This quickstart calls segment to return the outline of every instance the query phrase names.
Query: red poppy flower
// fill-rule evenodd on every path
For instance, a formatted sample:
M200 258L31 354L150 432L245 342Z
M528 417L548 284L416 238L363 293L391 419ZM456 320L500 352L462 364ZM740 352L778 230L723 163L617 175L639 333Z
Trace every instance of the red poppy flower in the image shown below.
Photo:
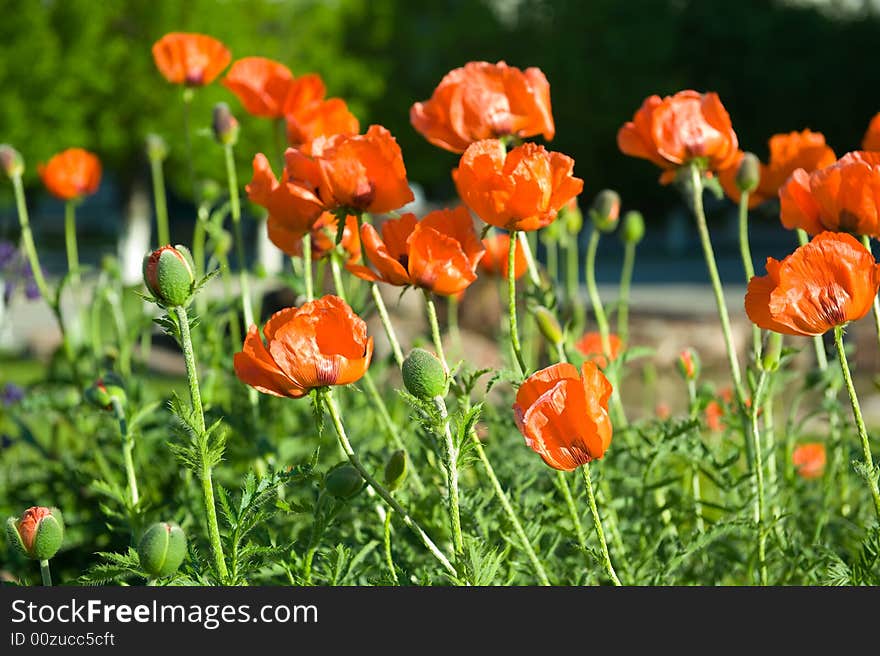
M587 360L596 363L601 369L605 369L608 363L605 357L600 332L586 332L575 344L575 348L586 357ZM614 334L609 334L609 343L611 351L611 359L614 360L618 357L622 344L620 338Z
M542 457L546 464L555 469L570 471L595 459L601 459L612 441L612 426L608 412L608 403L613 387L593 362L584 362L580 371L570 363L556 364L532 374L519 388L513 408L516 423L528 446Z
M38 172L46 188L55 196L63 200L72 200L96 193L99 186L102 173L102 166L97 156L85 150L78 148L71 148L55 155L46 163L38 165Z
M880 286L880 267L865 247L850 235L843 233L823 232L780 262L768 257L766 265L767 275L762 277L755 276L749 282L745 299L745 309L751 321L762 328L785 334L805 336L821 335L833 328L864 317L871 308Z
M542 134L548 141L553 139L555 131L551 108L549 83L540 69L532 67L522 71L505 63L471 62L460 68L454 69L444 77L428 101L415 103L410 110L410 120L414 128L433 144L452 152L461 153L471 144L477 141L511 135L526 137Z
M254 116L269 118L280 118L284 116L284 105L294 79L289 69L281 63L262 57L248 57L235 61L221 83L233 92L239 99L248 113Z
M336 246L336 237L338 230L338 218L330 212L324 212L314 224L307 238L311 239L311 258L315 261L325 258ZM340 245L345 253L347 263L353 263L360 259L361 251L360 239L358 229L357 217L349 215L346 219L343 235ZM293 251L286 254L302 256L302 238L294 246Z
M792 463L801 477L805 479L814 479L819 478L823 475L826 464L826 449L824 443L806 443L796 447L792 453Z
M826 230L849 232L860 235L880 236L880 152L855 151L846 155L831 165L810 173L803 169L796 169L779 192L782 224L790 229L800 228L813 235Z
M675 170L696 160L704 160L709 171L718 171L729 167L737 155L738 142L728 114L716 93L701 94L690 89L664 98L654 95L646 99L631 121L624 124L617 133L617 145L624 154L649 160L667 172L661 178L661 183L673 180Z
M769 141L769 162L760 164L760 180L758 186L749 196L749 207L753 208L777 196L779 190L795 170L800 168L810 172L829 166L837 160L833 150L826 145L825 138L821 133L805 130L800 132L773 135ZM719 172L719 180L727 195L735 202L739 202L741 193L736 183L736 176L744 153L739 152L729 167Z
M484 273L506 279L508 275L508 265L510 233L496 233L482 240L486 252L479 263L479 267ZM514 272L515 279L519 279L527 270L528 264L521 244L518 240L515 249Z
M168 33L153 45L152 52L155 63L161 74L171 83L192 86L201 86L211 83L226 67L231 59L231 54L222 42L210 36L192 33Z
M880 113L877 113L871 120L862 141L862 149L866 151L880 151Z
M510 231L539 229L551 223L557 217L557 212L582 191L584 181L572 175L574 160L563 154L548 151L542 146L529 142L508 152L499 140L486 140L475 143L467 148L452 176L462 200L485 222Z
M485 251L474 229L472 220L466 208L459 207L453 210L445 209L431 212L420 221L410 212L397 219L386 220L381 226L382 238L372 225L364 224L361 229L361 238L367 258L376 271L365 266L349 265L348 270L364 280L380 281L399 286L413 285L446 296L458 294L469 286L476 278L475 268Z
M263 328L265 345L255 325L250 326L242 351L234 355L234 368L238 379L264 393L282 397L299 398L315 388L353 383L360 379L368 369L373 351L373 337L367 337L367 326L340 297L329 295L295 308L287 308L272 315Z

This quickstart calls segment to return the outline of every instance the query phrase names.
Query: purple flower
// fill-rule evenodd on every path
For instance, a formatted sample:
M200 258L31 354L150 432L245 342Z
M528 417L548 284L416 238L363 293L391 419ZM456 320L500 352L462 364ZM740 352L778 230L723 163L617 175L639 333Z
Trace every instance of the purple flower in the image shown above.
M3 388L2 393L0 393L0 399L4 406L9 406L19 402L25 397L25 390L21 387L13 383L6 383Z
M5 269L17 253L17 250L12 243L4 241L0 241L0 269Z
M3 298L5 303L9 303L19 285L23 286L25 297L29 300L34 300L40 297L40 292L35 283L34 277L29 263L22 253L13 244L3 241L0 245L0 282L2 282Z

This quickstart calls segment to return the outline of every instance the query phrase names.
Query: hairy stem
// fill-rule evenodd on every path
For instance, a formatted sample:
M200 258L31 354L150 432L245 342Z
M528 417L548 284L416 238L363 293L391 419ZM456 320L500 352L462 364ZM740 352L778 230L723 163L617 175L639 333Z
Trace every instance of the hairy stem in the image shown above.
M508 256L508 308L509 328L511 345L519 368L522 375L526 375L528 369L525 363L519 338L519 334L517 322L516 293L515 261L516 243L518 238L518 234L515 230L510 233Z
M460 509L457 460L458 452L453 439L447 406L443 397L438 395L433 400L435 406L440 414L442 422L442 453L446 475L448 496L447 501L454 551L457 557L461 555L464 550L460 514Z
M396 361L398 368L402 367L404 358L400 344L377 283L371 283L371 293L375 303L385 332L391 346L395 361Z
M748 227L748 215L749 209L748 204L749 192L741 192L739 204L739 220L738 224L739 232L739 245L741 258L745 275L745 279L747 284L755 274L750 246ZM761 330L757 325L752 325L752 353L754 362L759 362L761 355Z
M231 144L224 145L231 214L233 226L237 260L239 271L243 317L247 329L254 323L253 311L250 292L247 265L241 223L241 204L233 148Z
M615 571L610 558L609 552L596 502L592 484L589 464L585 464L581 468L588 496L588 501L592 515L597 536L604 565L609 576L615 586L620 586L621 582L618 577Z
M71 284L75 286L79 284L80 276L79 272L80 266L79 261L76 230L75 205L75 201L69 200L65 203L65 245Z
M49 563L48 559L40 559L40 567L42 582L43 586L48 587L52 587L52 581Z
M118 398L113 397L112 402L114 413L119 424L121 438L123 445L123 457L126 473L131 503L132 508L138 505L139 499L138 488L133 459L134 440L132 435L128 431L125 412Z
M629 324L628 320L629 312L629 298L635 259L636 244L627 240L624 249L624 257L620 279L617 324L617 333L623 345L628 345Z

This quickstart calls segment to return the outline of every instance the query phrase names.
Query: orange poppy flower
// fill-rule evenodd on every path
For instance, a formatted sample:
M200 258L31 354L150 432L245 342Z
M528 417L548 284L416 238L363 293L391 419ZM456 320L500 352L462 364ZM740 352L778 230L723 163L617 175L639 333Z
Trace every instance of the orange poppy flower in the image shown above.
M458 192L465 204L487 223L510 231L537 230L553 222L558 211L583 191L583 180L572 176L574 159L560 153L547 151L544 147L533 143L526 143L508 152L499 140L483 140L470 145L461 158L458 168L452 172Z
M805 336L821 335L833 328L864 317L871 308L880 286L880 268L869 251L853 237L845 233L823 232L780 262L772 258L767 259L766 267L768 274L762 277L755 276L749 282L745 298L745 309L751 321L762 328L785 334Z
M880 236L880 152L857 151L849 153L831 165L810 173L802 169L797 169L779 191L782 224L789 229L800 228L813 235L826 230L849 232L859 235Z
M862 149L866 151L880 151L880 113L877 113L871 120L862 141Z
M485 251L474 229L472 219L466 208L460 207L453 210L445 209L431 212L420 221L411 212L385 222L381 225L382 237L371 224L364 224L361 229L361 238L367 258L376 271L364 266L350 264L347 269L363 280L379 281L398 286L413 285L444 296L456 295L468 287L476 278L475 268Z
M287 137L289 145L311 154L311 143L319 137L331 137L338 134L349 135L356 135L360 129L359 120L349 111L345 102L338 98L324 99L326 89L322 80L318 75L310 74L301 77L293 82L284 104L284 114L287 126Z
M234 368L238 379L261 392L277 396L296 398L303 396L315 388L353 383L360 379L368 369L373 351L373 337L367 337L366 323L352 311L346 302L336 296L329 295L295 308L287 308L273 314L263 328L266 345L260 335L256 325L250 327L241 352L234 355Z
M269 118L280 118L284 116L284 105L294 79L289 69L281 63L262 57L248 57L235 61L221 83L237 96L248 113L254 116Z
M477 141L511 135L526 137L542 134L549 141L556 135L551 107L549 83L541 70L533 67L522 71L505 63L471 62L460 68L454 69L443 78L428 101L414 103L410 111L410 121L414 128L433 144L452 152L461 153L471 144Z
M696 160L705 160L708 170L717 172L729 167L737 155L738 142L728 114L716 93L701 94L690 89L662 98L654 94L646 99L631 121L624 124L617 133L618 147L624 154L649 160L665 171L660 182L669 182L674 178L675 170Z
M719 432L723 430L723 425L722 420L724 412L720 404L716 400L712 400L706 405L705 412L706 424L709 429L714 432Z
M823 475L826 464L826 449L824 443L808 443L797 446L792 453L792 463L801 477L805 479L814 479L819 478Z
M829 166L836 161L836 153L826 144L825 137L820 132L804 131L773 135L769 141L769 163L760 165L760 180L758 186L748 197L749 208L753 208L777 196L779 190L796 169L801 168L809 172ZM719 172L719 181L729 198L738 203L741 193L736 183L736 176L744 153L740 151L729 167Z
M661 401L656 404L655 409L655 413L658 419L663 420L668 419L671 415L671 409L668 403Z
M336 237L338 230L338 218L330 212L324 212L314 224L307 238L311 239L311 258L315 261L325 258L336 246ZM353 263L360 259L361 247L358 229L357 217L349 215L346 219L343 235L340 245L346 254L347 263ZM302 256L302 238L294 246L293 252L286 254Z
M99 186L102 173L102 166L97 156L81 148L71 148L55 155L46 163L38 165L38 172L48 191L58 198L64 200L72 200L96 193Z
M605 357L600 332L586 332L575 344L575 348L586 357L587 360L596 363L601 369L605 369L608 363ZM614 334L609 334L609 343L611 351L611 359L614 360L618 357L622 344L620 338Z
M612 441L612 426L608 412L608 403L613 387L593 362L584 362L580 371L570 363L556 364L532 374L518 389L513 407L516 424L530 448L540 455L546 464L557 470L570 471L595 459L601 459Z
M226 67L231 59L231 54L222 42L210 36L192 33L168 33L153 45L152 52L155 63L161 74L171 83L189 86L199 86L210 84Z
M508 265L510 233L496 233L481 241L485 249L485 254L479 263L479 268L484 272L492 276L496 276L506 279L508 275ZM527 270L528 265L521 243L517 242L515 249L514 272L515 279L519 279Z

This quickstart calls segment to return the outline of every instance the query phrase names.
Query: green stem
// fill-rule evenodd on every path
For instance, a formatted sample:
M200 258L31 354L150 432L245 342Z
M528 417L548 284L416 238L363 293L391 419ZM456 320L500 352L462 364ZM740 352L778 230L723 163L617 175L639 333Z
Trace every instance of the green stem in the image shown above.
M442 364L445 372L448 376L450 370L444 353L441 334L435 305L429 290L423 290L426 303L427 312L432 335L433 342L438 358Z
M151 157L150 162L152 177L155 210L156 214L158 247L170 244L170 237L166 194L162 161L159 158Z
M48 559L40 559L40 567L43 586L48 587L52 587L52 581L49 563Z
M183 110L183 117L185 144L192 197L194 204L198 207L200 200L197 186L193 154L190 120L190 116L191 106L194 95L194 90L189 87L185 87L182 92Z
M399 582L393 560L391 546L391 521L393 510L389 510L385 518L383 534L384 550L386 563L393 581L395 585L399 585Z
M769 373L765 370L761 372L750 412L752 448L754 459L754 469L756 477L756 501L754 511L754 516L757 533L757 548L760 580L760 584L765 587L768 583L766 557L766 536L764 528L765 516L765 500L764 477L763 447L758 418L763 395L766 390Z
M519 234L516 230L510 233L508 256L508 308L509 328L511 345L518 365L522 375L525 376L528 370L524 359L520 342L517 321L516 295L515 260L516 244Z
M459 299L455 296L451 296L447 298L447 326L456 356L461 357L463 354L463 344L459 326Z
M558 243L556 239L551 239L550 241L546 242L547 266L548 276L554 286L558 278L559 269L558 256Z
M583 305L580 293L579 273L579 246L577 236L573 234L566 242L564 247L566 255L566 294L571 307L574 324L573 333L580 334L584 324Z
M238 262L244 321L248 329L254 322L253 312L249 285L247 263L245 255L244 242L241 225L241 207L233 147L230 143L224 146L230 201L231 215L235 234L236 254Z
M748 229L748 213L749 209L748 204L749 192L741 192L739 207L739 242L740 252L747 284L755 275L750 245ZM752 329L753 345L752 344L754 362L759 362L761 355L761 330L757 325L752 325Z
M123 444L123 456L132 508L138 505L139 499L138 487L136 477L133 459L134 440L128 431L125 412L118 398L112 397L112 404L114 413L118 421L120 430L120 434Z
M629 324L628 320L629 310L629 301L630 291L635 259L635 254L636 244L627 240L624 247L624 257L620 280L617 323L617 333L623 345L628 345Z
M347 302L347 299L341 273L341 268L338 256L335 252L331 252L330 257L331 269L336 295L343 300Z
M604 565L609 576L615 586L620 586L621 582L618 577L611 562L609 552L596 502L591 479L589 464L585 464L581 468L587 492L589 505L593 518L597 537Z
M65 243L71 284L77 285L80 279L79 270L80 267L79 262L76 230L75 207L75 201L68 200L65 204Z
M537 287L541 287L541 280L540 275L533 253L532 245L528 236L529 233L523 232L511 232L510 238L513 242L518 236L523 254L527 263L527 269L531 283ZM512 270L509 265L508 272ZM509 258L508 265L512 261ZM515 249L515 245L512 247Z
M313 274L312 267L312 248L311 235L306 234L302 240L302 263L304 276L306 300L311 302L314 298Z
M579 546L584 553L587 553L586 537L580 517L574 501L570 486L564 472L559 470L555 470L558 485L562 493L569 515L574 527L577 540Z
M394 357L399 369L403 366L404 357L394 328L389 316L388 312L377 283L371 283L371 293L375 303L385 332L391 346Z
M704 533L705 527L701 494L701 486L699 470L697 467L693 467L691 473L691 486L694 502L695 520L695 524L699 533ZM687 383L689 404L688 405L690 419L695 419L698 412L698 407L696 389L696 384L694 380L688 380Z
M845 352L843 340L843 326L836 326L834 330L834 339L839 361L844 378L845 384L850 400L863 451L864 463L871 475L868 480L868 484L872 495L876 515L880 520L880 491L875 473L875 469L868 436Z
M400 505L393 497L389 491L383 486L367 471L354 451L348 439L338 410L333 399L332 393L329 388L324 388L317 391L328 410L335 428L340 445L350 462L360 473L365 480L400 517L406 526L410 528L426 548L438 561L448 573L454 576L458 575L455 568L422 528Z
M447 406L443 397L438 395L432 400L439 413L442 423L442 437L443 442L442 453L447 481L448 496L447 501L454 551L457 556L461 555L464 550L460 514L458 475L458 469L457 464L458 452L453 439Z
M108 289L106 293L108 304L110 307L118 342L119 355L118 356L119 370L124 378L128 378L131 374L131 346L129 342L127 328L121 302L119 295L115 289Z
M721 325L731 373L735 390L740 407L744 407L745 398L739 365L737 357L721 282L709 233L702 201L703 185L701 172L696 164L690 165L694 211L699 234L716 302L718 315Z
M199 474L205 506L209 538L216 569L222 581L227 578L228 572L224 556L215 506L211 467L206 460L207 442L206 428L195 359L190 332L187 312L185 306L176 306L174 310L179 324L181 343L185 361L194 420L196 424L199 445L202 451Z

